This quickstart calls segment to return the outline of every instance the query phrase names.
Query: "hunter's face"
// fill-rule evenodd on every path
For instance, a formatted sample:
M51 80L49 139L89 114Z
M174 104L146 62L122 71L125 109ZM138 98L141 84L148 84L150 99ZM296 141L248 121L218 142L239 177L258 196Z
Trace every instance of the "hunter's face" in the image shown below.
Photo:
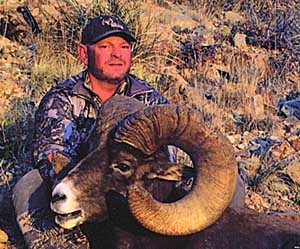
M110 36L101 40L95 44L87 46L88 70L94 77L101 81L105 81L117 84L123 80L129 71L131 66L131 45L124 39L118 36Z

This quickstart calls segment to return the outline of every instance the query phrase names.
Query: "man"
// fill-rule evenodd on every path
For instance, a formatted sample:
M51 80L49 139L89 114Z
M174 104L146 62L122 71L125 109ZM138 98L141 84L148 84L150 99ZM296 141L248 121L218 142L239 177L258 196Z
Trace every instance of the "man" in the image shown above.
M159 94L152 86L129 73L131 65L131 44L136 41L124 22L115 16L106 15L93 18L83 30L81 42L78 48L78 54L81 60L88 69L53 87L42 99L36 114L36 136L34 147L35 168L20 179L13 191L13 199L18 223L29 248L89 248L89 242L79 228L67 231L55 225L49 207L51 187L56 175L63 169L71 168L85 156L90 150L87 145L89 140L92 136L96 125L96 121L101 103L114 95L124 95L132 97L148 105L168 103L166 99Z

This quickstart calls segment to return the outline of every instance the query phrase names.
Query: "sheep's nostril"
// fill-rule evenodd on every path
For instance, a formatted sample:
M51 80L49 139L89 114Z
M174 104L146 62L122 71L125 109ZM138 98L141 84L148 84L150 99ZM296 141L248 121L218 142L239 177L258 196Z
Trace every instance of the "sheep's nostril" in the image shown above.
M66 195L62 194L56 194L52 196L51 201L53 203L58 202L56 201L61 201L66 199Z

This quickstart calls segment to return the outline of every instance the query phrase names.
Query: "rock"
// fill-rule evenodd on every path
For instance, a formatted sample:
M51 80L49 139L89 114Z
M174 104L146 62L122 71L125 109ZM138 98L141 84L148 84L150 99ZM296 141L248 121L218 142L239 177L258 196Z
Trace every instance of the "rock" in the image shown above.
M242 140L242 136L239 134L235 134L233 135L227 135L227 137L233 146L234 145L238 145Z
M254 192L253 192L249 194L248 194L245 203L246 201L246 206L252 209L256 210L260 212L264 211L266 209L270 208L271 204L263 198L264 197Z
M60 15L60 14L57 9L53 6L49 5L42 5L42 10L46 12L49 15L56 19L59 19Z
M243 168L246 172L247 176L251 177L249 178L254 178L257 173L258 169L259 170L261 162L260 161L258 157L254 156L252 156L252 157L246 160L239 160L238 163L239 167Z
M233 11L227 11L225 12L224 13L224 21L229 23L230 24L234 24L238 22L242 22L241 23L245 21L245 18L238 13Z
M249 142L255 138L255 134L254 136L253 133L248 131L245 131L243 134L243 139L248 142Z
M298 98L290 100L284 99L280 100L278 104L277 114L280 116L288 117L293 116L297 118L298 119L300 119L300 99Z
M234 37L234 45L239 48L243 48L247 47L246 39L246 35L245 34L237 33Z
M285 119L283 122L284 127L285 125L285 129L287 133L293 133L298 131L296 130L300 130L300 124L299 119L295 118L297 117L291 116L286 118Z
M40 14L40 9L38 8L34 8L31 12L32 14L35 18L39 16Z
M270 149L271 153L272 151L272 156L274 160L279 161L277 160L281 160L287 157L296 151L291 145L288 141L284 140L282 143L278 144L274 144Z
M244 143L241 143L236 146L237 148L238 149L244 151L247 149L248 145L246 142L242 142ZM246 154L244 153L242 152L242 154Z
M248 150L254 155L257 156L263 156L274 146L279 144L279 141L273 140L267 137L257 137L251 141L252 146L249 146Z
M299 161L295 161L297 160L293 161L286 167L281 171L283 172L289 176L293 181L299 185L300 185L300 165Z
M296 134L292 134L291 136L287 138L288 141L291 145L296 151L300 151L300 139L297 133Z
M287 196L290 192L289 186L288 185L284 183L282 179L278 178L277 179L274 177L275 180L272 183L273 187L272 185L272 191L281 193L281 199L284 200L288 200L288 196Z

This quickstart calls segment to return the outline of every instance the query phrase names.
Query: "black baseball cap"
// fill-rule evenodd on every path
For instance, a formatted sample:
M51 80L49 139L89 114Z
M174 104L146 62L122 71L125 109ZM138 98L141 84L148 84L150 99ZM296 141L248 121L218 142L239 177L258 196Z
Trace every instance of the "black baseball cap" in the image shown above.
M81 43L87 45L95 44L96 43L101 40L105 38L113 35L122 37L123 38L127 41L131 43L131 42L135 42L136 40L125 23L122 20L115 16L109 15L101 15L90 20L83 30L82 32Z

